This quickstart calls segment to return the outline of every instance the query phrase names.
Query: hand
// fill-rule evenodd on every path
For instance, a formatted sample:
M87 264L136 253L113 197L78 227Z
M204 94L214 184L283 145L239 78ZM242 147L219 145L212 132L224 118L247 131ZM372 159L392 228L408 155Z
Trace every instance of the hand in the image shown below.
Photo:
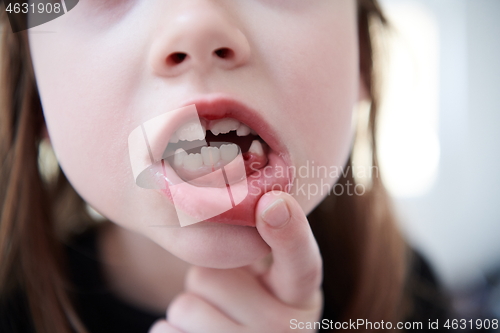
M320 288L322 277L322 262L318 247L303 211L294 198L283 192L269 192L262 196L256 208L257 228L264 241L271 247L273 261L264 271L259 273L249 267L225 270L193 267L188 274L186 284L186 292L177 297L170 305L167 312L168 321L163 320L156 322L149 333L245 333L314 332L310 330L291 330L291 320L295 318L299 322L311 322L318 321L322 311L322 293Z

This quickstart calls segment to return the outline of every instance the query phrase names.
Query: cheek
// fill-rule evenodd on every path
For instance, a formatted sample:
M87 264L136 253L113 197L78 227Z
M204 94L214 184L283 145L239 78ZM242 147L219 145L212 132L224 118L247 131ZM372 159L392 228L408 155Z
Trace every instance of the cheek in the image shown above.
M338 172L332 177L330 170L340 170L346 162L350 152L353 134L352 125L352 117L353 107L357 100L359 83L358 47L354 20L347 22L340 20L343 29L334 28L329 32L324 28L321 33L312 33L300 46L311 52L296 52L284 63L293 69L278 86L282 88L281 94L287 121L291 124L286 133L295 167L310 171L301 174L297 173L297 186L304 184L306 188L305 193L298 191L293 194L308 213L326 194L337 179ZM319 169L323 170L321 176L316 173ZM325 177L324 167L328 170Z
M72 185L84 199L111 220L131 229L137 230L148 225L175 223L177 220L175 212L165 198L152 191L143 190L135 185L130 165L128 150L128 135L133 128L131 111L137 82L137 74L132 70L123 71L123 68L139 68L132 53L126 60L116 61L117 57L113 55L100 56L98 51L104 49L105 40L97 40L82 50L71 36L61 32L55 37L39 34L30 36L30 43L37 81L51 141L62 168Z

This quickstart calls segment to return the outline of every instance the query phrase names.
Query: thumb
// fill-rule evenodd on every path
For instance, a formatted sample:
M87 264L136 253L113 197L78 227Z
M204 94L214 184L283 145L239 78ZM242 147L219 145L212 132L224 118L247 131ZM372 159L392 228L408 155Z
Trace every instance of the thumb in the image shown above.
M320 287L322 279L322 261L318 246L313 235L306 217L302 209L295 199L287 193L275 191L264 194L258 202L256 210L256 225L261 236L272 250L273 262L269 270L263 277L264 282L277 297L285 303L295 307L304 308L317 304L321 296Z
M148 333L184 333L171 325L165 320L157 320L149 330Z

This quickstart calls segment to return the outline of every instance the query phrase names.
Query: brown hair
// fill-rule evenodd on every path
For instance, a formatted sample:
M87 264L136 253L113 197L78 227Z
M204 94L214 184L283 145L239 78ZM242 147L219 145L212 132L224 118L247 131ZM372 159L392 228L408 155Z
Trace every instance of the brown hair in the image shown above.
M322 253L324 268L324 279L323 288L326 299L334 302L332 312L340 316L335 319L340 321L362 319L372 322L389 321L394 324L408 314L409 304L404 292L407 267L410 257L407 246L397 227L389 196L378 174L377 143L377 115L379 102L380 88L378 63L373 60L381 56L381 44L377 37L388 28L388 23L376 0L358 0L358 34L360 50L360 66L361 78L367 89L371 101L367 123L365 128L358 127L357 140L365 140L370 149L370 165L365 169L370 171L370 184L363 195L331 194L308 216L312 228ZM348 172L339 179L338 183L344 186L356 183L352 172ZM344 170L353 170L352 153Z
M17 290L24 291L37 333L87 332L72 305L61 238L57 238L58 226L72 222L89 224L83 200L79 197L61 172L53 183L43 182L38 166L38 146L43 138L44 121L31 61L26 31L12 34L5 11L0 19L2 32L0 68L0 291L0 297L7 297ZM325 275L324 284L325 299L333 300L334 310L339 316L338 320L363 318L372 321L394 321L403 314L397 311L402 301L406 262L405 244L395 225L388 196L378 175L372 175L372 185L363 196L330 195L310 214L309 219L323 255ZM359 0L358 12L361 74L371 98L371 106L368 125L366 129L372 153L371 160L373 166L378 166L376 154L376 120L378 100L373 62L374 50L372 26L376 23L384 25L385 20L375 0ZM339 180L340 185L355 181L350 172ZM350 158L347 166L353 166ZM22 25L21 21L10 23Z

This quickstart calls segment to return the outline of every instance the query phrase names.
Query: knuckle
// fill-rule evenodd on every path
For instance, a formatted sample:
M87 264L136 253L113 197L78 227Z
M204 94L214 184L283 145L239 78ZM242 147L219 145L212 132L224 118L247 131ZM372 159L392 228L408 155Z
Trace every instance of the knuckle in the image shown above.
M186 278L186 285L189 290L191 286L192 287L204 284L210 281L213 277L214 273L213 274L213 269L201 267L193 266L188 272Z
M200 301L200 300L196 295L189 293L183 293L177 297L173 300L168 308L167 313L167 318L173 323L182 321L185 318L191 316L196 309Z
M315 289L319 289L321 285L323 277L323 271L321 263L311 263L296 276L296 280L297 284L305 286L309 286Z
M229 285L236 280L242 280L246 272L242 269L224 269L226 270L208 268L198 267L193 267L188 273L186 279L186 286L187 290L198 292L202 289L210 288L211 289L223 289Z

